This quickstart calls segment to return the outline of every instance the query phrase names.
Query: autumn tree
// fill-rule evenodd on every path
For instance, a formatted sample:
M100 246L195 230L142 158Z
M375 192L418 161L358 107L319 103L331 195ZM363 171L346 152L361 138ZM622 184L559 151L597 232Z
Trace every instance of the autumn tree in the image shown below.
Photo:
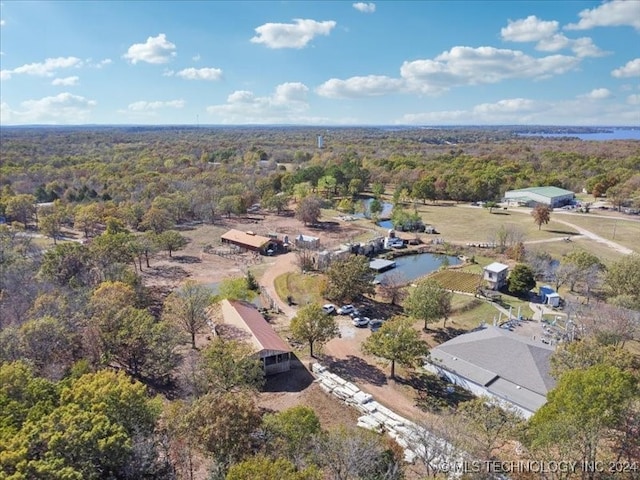
M384 275L380 281L379 288L380 295L387 300L388 300L391 305L396 305L402 302L406 297L407 293L406 289L407 281L406 277L402 274L397 272L391 272Z
M296 315L291 321L290 328L292 336L300 341L308 342L310 350L310 356L314 358L314 345L322 345L338 335L339 331L336 323L334 319L331 315L326 315L320 306L316 304L307 304L298 310Z
M460 404L458 411L459 421L463 422L466 427L463 434L462 443L468 452L473 452L478 459L489 460L496 458L495 451L501 448L515 436L523 426L523 422L519 413L513 408L509 408L495 400L485 397L478 397Z
M123 373L103 371L68 379L63 385L49 383L35 377L18 364L0 365L0 404L9 406L0 410L4 451L0 458L0 471L14 478L55 478L99 480L108 472L114 478L166 478L168 471L157 447L154 431L160 408L159 401L150 397L145 387L138 382L133 382ZM9 430L3 427L11 424Z
M157 234L160 234L174 227L175 223L171 214L168 210L156 207L152 207L142 216L141 227L145 230L150 230Z
M275 457L285 457L300 469L305 463L305 458L311 453L313 445L313 437L321 433L320 419L310 407L300 405L275 413L268 414L263 417L262 427L266 435L265 446L270 454Z
M339 427L316 437L315 448L316 462L329 474L330 478L342 480L353 479L370 479L401 480L403 476L403 466L402 451L393 442L389 441L373 432L360 429Z
M41 274L47 279L61 286L71 286L75 287L89 285L91 276L90 273L92 267L90 253L86 246L73 242L59 244L52 249L46 251L44 257L41 269Z
M640 255L636 254L631 254L609 266L607 271L605 281L605 286L610 297L617 303L628 308L640 309L640 288L637 287L640 285Z
M589 294L593 286L599 284L599 275L607 269L598 257L584 250L577 249L570 252L562 257L558 271L558 277L563 279L569 286L573 292L577 284L582 284L587 295Z
M328 299L339 301L349 301L366 294L372 294L376 291L373 282L376 273L369 267L369 259L361 255L351 255L344 259L333 261L330 265L326 273L327 277L327 287L324 293Z
M530 447L536 451L545 452L554 452L560 460L592 463L597 459L602 459L599 453L605 446L608 440L607 432L621 423L638 391L638 381L633 375L614 366L599 364L588 368L567 371L560 378L555 388L547 394L547 401L534 415L529 422L526 438ZM593 471L586 477L593 478Z
M248 389L253 390L259 389L264 383L264 375L261 360L253 355L254 351L247 343L230 339L226 340L217 336L213 341L206 346L201 353L199 369L206 391L223 393Z
M67 372L80 350L79 340L76 332L74 332L71 325L59 319L50 316L46 316L25 322L20 328L19 342L17 346L20 350L20 356L24 359L28 359L40 374L49 378L59 379Z
M172 257L172 252L183 249L188 243L188 240L177 231L175 230L168 230L161 233L156 236L156 244L161 250L165 250L169 253L169 257Z
M322 480L321 472L316 467L312 465L306 468L298 470L294 464L283 458L278 458L274 459L263 456L254 456L231 466L224 480Z
M445 323L451 311L451 304L452 294L442 287L439 283L429 278L418 281L417 285L411 288L403 305L406 313L414 319L424 321L424 329L427 330L429 323L441 318L445 318Z
M61 236L63 223L66 215L65 208L61 205L59 201L56 201L53 206L41 209L41 217L39 223L39 228L42 233L53 239L55 246L57 243L57 239Z
M301 199L298 203L295 214L295 218L303 222L305 226L309 224L316 224L321 215L322 200L316 196L310 195Z
M10 197L6 203L5 211L8 216L18 221L23 223L25 229L28 229L28 224L36 213L36 200L34 196L29 194L21 194Z
M550 207L546 205L542 204L538 204L532 209L531 214L536 225L541 229L542 224L548 224L550 220L551 212L552 211Z
M390 378L395 379L395 368L396 362L401 365L412 366L416 364L420 359L426 355L428 351L426 343L420 339L420 335L418 331L414 329L409 320L403 317L394 317L383 323L378 331L371 334L363 344L362 348L365 353L372 354L390 361L391 365Z
M188 416L190 431L197 441L198 448L214 461L213 469L219 476L224 476L231 465L243 460L251 453L256 431L260 425L261 419L259 410L251 397L235 391L234 393L218 394L213 393L205 395L196 400Z
M633 363L633 357L629 356L627 351L621 345L602 344L595 337L590 337L583 340L560 343L552 355L550 362L550 373L554 378L559 379L565 373L569 371L580 370L584 370L597 365L604 365L613 366L623 370L631 370Z
M192 348L196 349L195 338L196 334L203 330L207 326L208 318L207 309L211 305L213 298L211 291L207 286L199 284L193 281L187 281L182 287L172 293L166 300L164 304L163 318L173 323L190 335Z

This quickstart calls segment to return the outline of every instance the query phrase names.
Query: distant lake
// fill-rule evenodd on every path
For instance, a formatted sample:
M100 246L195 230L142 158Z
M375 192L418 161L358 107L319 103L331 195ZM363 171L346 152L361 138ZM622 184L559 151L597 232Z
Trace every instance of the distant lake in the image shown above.
M606 132L588 133L520 133L517 135L524 137L533 137L556 138L570 137L577 138L581 140L592 141L621 140L640 140L640 129L612 129Z

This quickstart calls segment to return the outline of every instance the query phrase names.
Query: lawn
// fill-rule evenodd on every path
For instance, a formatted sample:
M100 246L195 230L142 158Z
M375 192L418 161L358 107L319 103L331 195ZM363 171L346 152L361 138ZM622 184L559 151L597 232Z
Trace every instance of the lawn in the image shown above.
M577 249L581 249L589 252L597 256L606 266L621 259L626 256L603 244L584 237L574 238L569 242L560 241L558 242L549 242L534 244L530 244L525 246L526 251L541 251L546 252L558 259L570 252Z
M448 242L465 243L479 243L493 241L497 230L502 226L516 228L524 234L526 240L541 240L576 235L576 231L552 219L543 229L539 230L532 217L515 211L496 210L492 214L486 209L448 203L440 205L418 205L417 209L423 220L427 224L433 225L440 234L439 236Z
M630 218L606 216L595 213L590 215L570 214L561 214L557 215L558 219L564 220L577 226L588 230L608 240L612 240L637 252L640 252L640 222ZM552 219L554 215L552 212Z
M452 303L452 313L447 322L447 327L468 331L477 327L483 322L490 324L493 322L493 318L498 315L498 310L489 303L485 301L472 296L460 294L453 294ZM443 320L437 322L429 325L430 329L442 328Z
M324 281L324 276L313 273L304 274L296 272L288 272L275 278L274 284L278 298L285 299L290 296L297 305L304 305L310 303L316 303L320 304L324 302L321 292Z

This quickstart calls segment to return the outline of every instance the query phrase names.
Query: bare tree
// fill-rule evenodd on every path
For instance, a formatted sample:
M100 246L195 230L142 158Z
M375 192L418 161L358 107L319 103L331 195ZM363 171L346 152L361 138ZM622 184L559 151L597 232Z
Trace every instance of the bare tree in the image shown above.
M404 288L407 283L407 279L402 273L396 272L388 273L383 276L379 286L380 293L382 297L388 300L391 305L396 305L402 302L402 301L406 296L406 292Z

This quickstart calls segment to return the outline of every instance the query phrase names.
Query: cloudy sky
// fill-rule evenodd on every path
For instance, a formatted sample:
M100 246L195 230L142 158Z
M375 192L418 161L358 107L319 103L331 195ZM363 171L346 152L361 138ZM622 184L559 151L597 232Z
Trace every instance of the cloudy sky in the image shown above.
M1 1L0 6L0 96L2 125L27 124L293 124L332 125L450 125L513 124L562 125L640 125L640 0L586 1L384 1L361 3L341 1L156 1Z

